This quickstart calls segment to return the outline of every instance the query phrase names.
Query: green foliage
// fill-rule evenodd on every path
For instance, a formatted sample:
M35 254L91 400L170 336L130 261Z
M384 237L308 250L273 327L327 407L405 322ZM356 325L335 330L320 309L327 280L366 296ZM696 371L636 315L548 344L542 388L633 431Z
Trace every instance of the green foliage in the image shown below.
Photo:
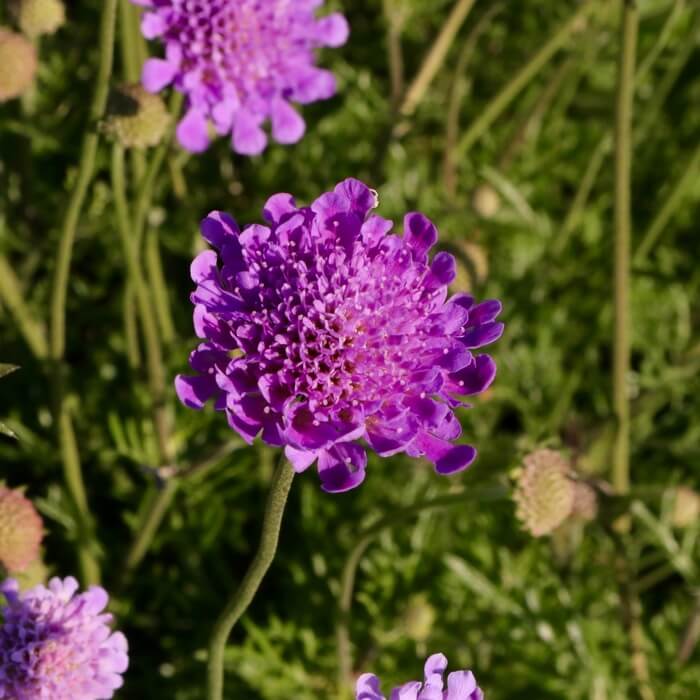
M363 179L380 192L381 213L398 221L406 210L420 209L437 222L445 246L459 255L461 280L476 295L502 298L507 332L494 351L500 371L494 389L463 414L465 433L481 453L469 473L445 480L408 458L371 459L366 482L358 491L330 498L307 473L293 487L277 560L227 650L227 697L324 699L337 693L336 624L341 571L363 528L402 506L465 489L509 484L509 473L533 446L548 444L568 450L582 474L604 484L610 475L613 199L612 137L619 42L619 3L601 2L459 163L452 162L451 126L459 136L579 4L503 2L481 27L472 59L456 74L461 50L495 0L476 3L410 120L392 112L386 31L398 20L406 85L416 73L452 8L448 0L362 0L342 4L354 31L347 46L322 55L340 79L337 98L304 108L308 134L296 147L273 145L259 158L235 157L224 138L196 158L169 147L146 214L146 231L158 239L177 338L165 347L166 377L184 370L193 339L188 266L198 242L197 223L212 208L228 210L242 223L258 221L263 202L273 192L290 191L306 202L348 175ZM700 173L696 172L648 256L634 264L632 292L632 496L623 502L606 496L598 523L569 525L549 539L534 540L519 530L511 501L471 501L401 519L372 539L358 569L350 621L354 670L380 673L385 686L420 676L422 656L442 649L454 667L471 667L491 700L621 700L639 692L614 564L623 552L640 600L645 655L655 696L667 700L694 698L700 685L699 649L679 657L698 597L698 524L674 528L668 498L679 483L700 490L700 277L696 224L700 210ZM254 553L273 455L239 444L219 414L184 410L167 390L176 421L170 438L176 464L159 464L139 321L129 303L125 262L117 232L107 144L100 144L97 173L79 224L68 294L66 378L68 408L75 425L105 585L114 591L114 611L131 642L132 664L121 698L203 698L204 658L211 625ZM95 36L101 2L71 3L65 28L41 41L41 68L32 99L0 105L0 253L11 262L27 312L46 324L61 221L76 169L98 58ZM633 124L633 249L638 247L696 149L700 132L700 11L695 3L670 0L640 1L639 58ZM22 330L4 296L0 301L0 359L23 367L0 382L0 431L17 435L17 440L0 437L0 477L12 486L25 484L47 520L46 560L53 573L76 573L80 524L61 475L49 390L55 366L31 356ZM175 467L187 473L146 557L131 578L120 586L128 545L141 526L145 495L156 494ZM405 635L407 606L418 594L437 614L427 640ZM131 207L142 191L141 172L155 152L127 158ZM473 194L483 184L498 194L496 211L478 210ZM612 534L611 515L630 507L632 528L628 535ZM585 174L600 143L602 159L586 196L579 201ZM449 105L457 86L463 93L454 112ZM126 78L118 60L113 84Z

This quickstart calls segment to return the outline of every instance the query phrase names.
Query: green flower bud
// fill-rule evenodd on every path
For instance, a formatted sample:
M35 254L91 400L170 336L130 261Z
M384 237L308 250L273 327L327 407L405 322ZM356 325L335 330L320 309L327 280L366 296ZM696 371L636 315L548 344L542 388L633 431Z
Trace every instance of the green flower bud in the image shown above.
M35 48L29 40L20 34L12 32L6 28L0 27L0 103L20 96L30 88L35 76L37 67L37 57Z
M170 116L164 103L159 96L149 93L139 84L121 86L111 93L106 120L103 129L125 147L142 149L151 146L157 145L164 137L170 122Z
M526 530L536 537L550 534L572 514L575 495L575 483L569 476L571 471L569 463L560 453L549 449L540 449L525 457L523 468L519 470L514 497L517 506L516 514Z

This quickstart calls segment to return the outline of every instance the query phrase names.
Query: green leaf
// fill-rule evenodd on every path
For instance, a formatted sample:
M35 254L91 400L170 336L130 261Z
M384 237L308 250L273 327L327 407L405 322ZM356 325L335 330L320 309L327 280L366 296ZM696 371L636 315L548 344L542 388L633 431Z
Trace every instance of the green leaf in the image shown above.
M0 363L0 379L12 373L20 368L19 366L11 364L4 363Z

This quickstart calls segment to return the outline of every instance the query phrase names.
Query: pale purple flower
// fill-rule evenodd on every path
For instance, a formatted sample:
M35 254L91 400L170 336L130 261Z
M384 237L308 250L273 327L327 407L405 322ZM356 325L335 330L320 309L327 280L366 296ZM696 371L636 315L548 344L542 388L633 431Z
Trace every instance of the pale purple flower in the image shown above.
M212 212L201 225L203 238L218 250L201 252L192 264L195 333L205 340L189 357L197 376L177 376L176 389L183 404L199 410L211 398L217 410L225 411L231 427L250 443L260 434L265 443L283 447L295 470L302 471L317 461L323 488L333 493L350 489L363 482L367 458L361 439L382 457L404 452L431 460L440 474L451 474L466 468L477 456L473 446L454 444L462 429L452 409L465 405L461 398L483 392L493 381L497 367L490 356L475 351L499 338L504 328L495 319L502 307L495 299L477 304L465 293L447 298L447 287L456 277L454 257L442 251L429 260L429 251L439 238L435 226L422 214L410 213L405 216L403 236L391 234L392 222L370 212L377 206L377 195L360 181L349 178L318 198L310 207L297 207L291 194L278 194L269 199L262 212L269 225L252 224L241 232L234 220L222 212Z
M416 681L411 681L393 689L390 696L390 700L483 700L484 694L478 686L471 671L463 670L455 671L448 674L446 688L443 679L444 674L447 668L447 659L442 653L432 655L427 659L424 669L425 679L423 683ZM368 673L360 676L356 684L356 700L386 700L380 689L380 682L377 676Z
M204 151L209 145L208 125L212 125L220 135L231 134L233 149L240 154L251 155L262 153L267 144L267 136L261 125L269 118L273 137L278 143L289 144L299 141L305 130L304 120L290 103L305 104L332 97L337 89L333 73L315 66L315 50L323 46L338 47L347 41L349 30L345 18L337 12L318 19L314 13L324 0L147 0L131 0L136 4L147 8L142 18L142 32L147 39L160 38L165 46L165 58L152 58L145 62L142 77L144 88L155 93L170 84L187 97L186 112L177 129L178 140L185 149L194 152Z
M112 616L103 612L108 602L108 594L101 587L91 587L87 592L76 595L78 584L74 578L53 578L46 587L41 585L20 594L16 580L8 579L0 587L0 592L7 600L7 605L0 609L3 620L0 630L0 699L5 700L106 700L113 697L115 690L122 686L122 675L128 666L127 641L122 633L110 631Z

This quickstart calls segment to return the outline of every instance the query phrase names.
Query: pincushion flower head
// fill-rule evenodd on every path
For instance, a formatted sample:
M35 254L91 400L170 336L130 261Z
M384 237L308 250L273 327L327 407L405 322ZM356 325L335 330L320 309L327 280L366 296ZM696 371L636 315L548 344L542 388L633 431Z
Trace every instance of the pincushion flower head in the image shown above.
M3 621L0 631L0 699L5 700L105 700L113 697L114 691L122 685L122 675L128 666L127 643L123 633L110 631L111 615L103 613L108 601L107 593L100 587L92 587L86 592L77 594L78 582L70 577L63 580L53 577L46 588L41 585L19 594L17 582L10 578L0 586L0 591L8 602L1 610Z
M390 700L483 700L484 696L471 671L465 670L454 671L448 674L446 688L444 681L444 674L447 668L447 659L442 653L430 655L425 664L424 671L424 682L411 681L393 689L390 696ZM356 684L356 700L386 700L380 689L380 682L377 676L368 673L360 676Z
M349 490L364 481L367 456L360 438L382 457L404 452L413 457L426 456L441 474L452 474L470 465L477 452L472 446L454 444L462 431L453 409L464 405L463 398L483 392L493 381L497 367L490 356L477 351L500 336L504 326L495 320L502 307L495 299L477 304L465 293L446 298L457 269L454 258L443 251L428 259L439 233L422 213L406 214L403 235L389 234L393 223L371 212L377 205L376 193L358 180L347 179L306 207L297 207L291 194L278 194L269 199L262 212L269 225L253 224L241 231L231 217L215 211L202 222L202 236L219 251L204 250L191 265L195 331L204 341L189 357L196 376L178 376L175 389L186 406L199 409L209 400L227 415L230 426L251 443L258 434L269 445L282 446L297 472L317 462L323 489L332 492Z
M187 97L186 112L177 129L179 143L188 151L199 152L208 148L210 123L220 135L231 134L233 150L246 155L260 154L265 148L268 140L262 125L269 118L273 139L284 144L296 143L303 135L306 124L291 103L305 104L333 96L337 87L332 73L315 66L315 50L323 46L338 47L346 41L349 29L345 18L337 12L318 19L314 13L323 0L138 0L131 1L146 8L142 22L142 32L147 39L159 37L165 46L165 58L152 58L145 63L142 76L144 88L155 93L170 84Z

